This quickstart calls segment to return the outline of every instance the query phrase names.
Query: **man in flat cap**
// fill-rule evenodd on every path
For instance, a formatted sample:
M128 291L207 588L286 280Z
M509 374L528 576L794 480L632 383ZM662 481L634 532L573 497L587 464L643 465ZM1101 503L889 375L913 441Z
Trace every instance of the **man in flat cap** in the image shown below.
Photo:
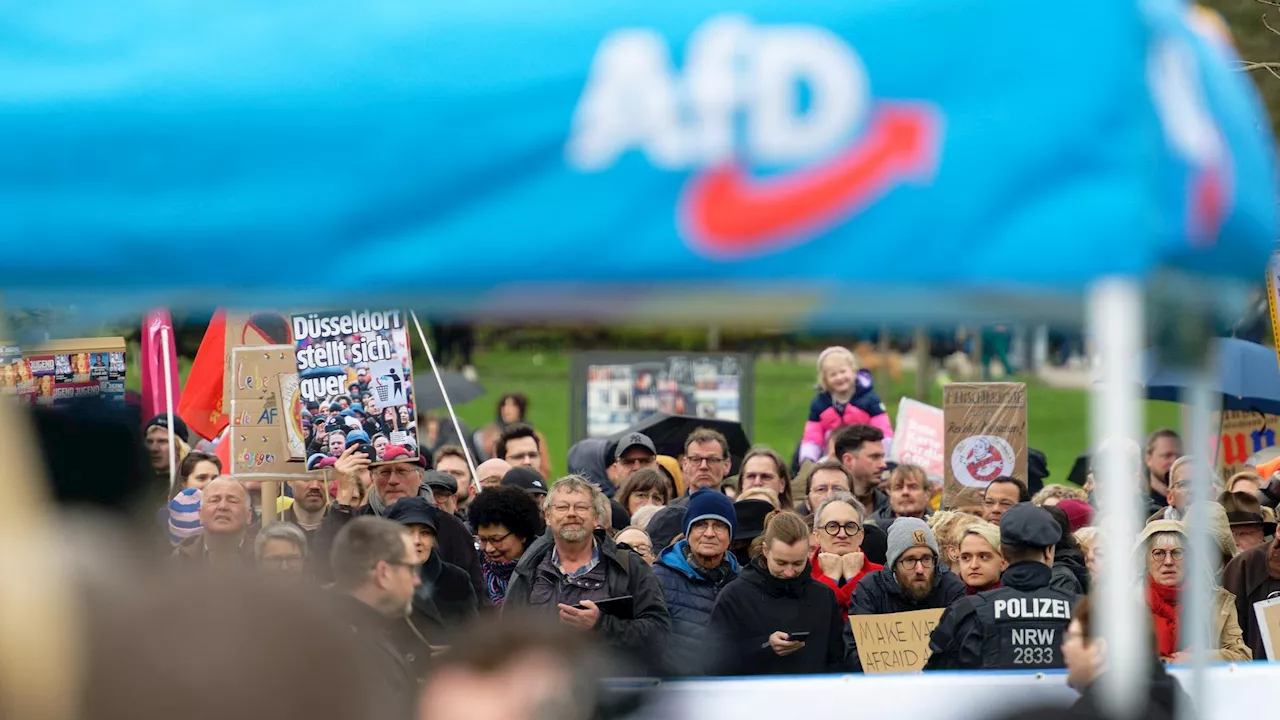
M924 669L1040 669L1065 667L1061 649L1076 598L1072 593L1050 587L1055 546L1061 538L1061 527L1047 511L1028 502L1013 505L1003 516L1000 525L1001 552L1008 566L1001 576L1001 587L964 598L945 611L930 638L931 655Z

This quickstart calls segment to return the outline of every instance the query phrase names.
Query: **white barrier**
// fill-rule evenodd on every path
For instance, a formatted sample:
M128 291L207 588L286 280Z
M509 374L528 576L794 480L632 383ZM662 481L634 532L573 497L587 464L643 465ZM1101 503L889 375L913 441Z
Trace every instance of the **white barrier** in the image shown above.
M867 717L925 720L986 720L1032 705L1056 704L1069 705L1079 696L1065 684L1065 671L1041 672L945 672L903 675L802 676L782 678L714 679L663 682L663 698L647 717L698 720L728 717L732 720ZM1205 701L1197 703L1198 717L1207 720L1238 720L1273 706L1275 689L1280 681L1280 662L1214 666L1208 670ZM1176 669L1172 671L1186 689L1188 670Z

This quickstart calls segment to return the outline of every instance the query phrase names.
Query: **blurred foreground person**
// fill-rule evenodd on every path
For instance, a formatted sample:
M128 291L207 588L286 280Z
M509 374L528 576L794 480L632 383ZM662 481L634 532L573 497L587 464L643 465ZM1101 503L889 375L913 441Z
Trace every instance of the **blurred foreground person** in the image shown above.
M604 720L625 715L609 707L610 694L600 685L600 677L614 674L607 654L591 640L596 636L579 634L566 627L546 624L531 616L516 613L486 620L464 630L468 640L440 657L437 665L425 680L420 695L418 720Z
M252 568L254 561L254 544L247 531L253 514L249 494L243 484L233 478L224 476L216 479L206 485L202 493L199 515L202 532L183 541L173 553L180 564L185 567L206 566Z
M1106 672L1106 639L1094 636L1090 596L1084 596L1074 606L1072 619L1067 629L1061 648L1067 669L1067 684L1082 694L1071 710L1082 718L1103 718L1098 690L1098 678ZM1176 707L1191 702L1177 680L1168 674L1161 663L1153 656L1150 662L1150 679L1147 689L1147 701L1134 720L1174 720Z
M806 674L844 671L846 650L842 632L846 623L830 589L813 579L809 565L811 532L799 515L789 511L777 511L768 519L763 537L762 554L720 593L710 617L708 635L716 645L706 650L720 656L716 665L722 675Z
M1255 603L1280 595L1280 536L1271 541L1241 553L1226 566L1223 575L1223 588L1235 596L1237 619L1243 634L1243 641L1251 649L1254 660L1266 660L1266 644L1257 622L1253 607Z
M85 613L79 656L84 663L81 717L97 720L226 720L347 720L351 718L402 718L382 688L373 665L363 661L357 637L333 619L328 607L314 596L247 574L209 573L199 569L175 574L148 573L119 558L102 554L103 536L100 532L84 550L100 571L80 575Z
M397 709L395 717L409 717L416 695L417 683L409 665L392 640L412 608L414 593L420 582L417 572L417 554L408 532L401 526L389 520L375 517L361 517L350 521L338 534L334 542L331 559L339 602L351 633L363 642L361 664L373 669L381 682L381 692Z
M629 550L619 550L603 531L594 530L599 523L597 507L604 496L599 489L582 476L570 475L557 480L544 501L549 532L539 537L521 557L508 587L503 613L521 608L532 608L556 615L562 624L602 635L608 644L649 667L659 663L670 621L660 586L647 563ZM626 596L631 600L600 608L597 603Z

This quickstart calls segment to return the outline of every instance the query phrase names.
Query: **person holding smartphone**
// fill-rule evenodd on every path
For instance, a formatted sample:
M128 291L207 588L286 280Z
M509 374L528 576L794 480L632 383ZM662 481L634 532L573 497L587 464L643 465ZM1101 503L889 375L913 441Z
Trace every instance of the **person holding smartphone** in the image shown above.
M718 673L724 675L811 674L847 671L842 613L830 588L813 579L809 563L811 531L800 516L790 511L774 511L766 521L761 555L719 594L709 620L709 637L713 639Z

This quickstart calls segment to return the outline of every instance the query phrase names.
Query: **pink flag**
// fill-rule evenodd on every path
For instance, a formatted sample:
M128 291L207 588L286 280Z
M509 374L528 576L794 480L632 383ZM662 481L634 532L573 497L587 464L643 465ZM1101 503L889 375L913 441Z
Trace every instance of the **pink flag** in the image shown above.
M173 325L170 313L167 309L161 308L149 312L144 318L141 336L141 351L140 355L142 416L145 420L169 411L166 402L166 375L172 394L172 411L176 414L180 396L179 377Z

